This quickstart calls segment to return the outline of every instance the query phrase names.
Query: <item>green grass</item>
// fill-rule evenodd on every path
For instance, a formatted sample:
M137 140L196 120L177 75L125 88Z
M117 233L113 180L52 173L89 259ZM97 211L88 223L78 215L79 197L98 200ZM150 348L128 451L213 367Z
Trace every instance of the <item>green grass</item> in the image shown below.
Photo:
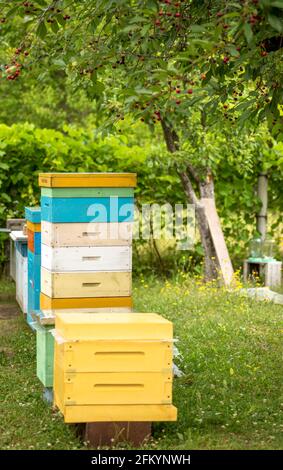
M174 403L178 408L178 423L156 423L153 429L153 439L144 447L148 449L283 449L282 433L283 428L282 417L283 398L282 393L282 335L283 329L282 320L283 306L262 302L256 302L241 296L237 293L230 293L211 287L205 288L194 281L184 280L178 283L141 280L134 282L135 310L145 312L158 312L173 321L180 356L176 361L185 374L174 381ZM42 401L42 388L35 375L35 338L21 316L12 320L2 320L0 324L0 398L1 402L0 449L63 449L86 448L76 436L74 427L65 425L60 415Z

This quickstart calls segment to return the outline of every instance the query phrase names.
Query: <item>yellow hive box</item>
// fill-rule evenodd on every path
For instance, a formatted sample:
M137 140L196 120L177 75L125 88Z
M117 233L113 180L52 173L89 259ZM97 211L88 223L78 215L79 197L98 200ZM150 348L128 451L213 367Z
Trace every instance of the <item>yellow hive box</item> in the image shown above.
M82 298L78 297L72 298L52 298L42 293L40 295L40 306L41 310L70 310L79 309L81 312L81 309L91 309L118 308L124 308L126 313L128 309L132 309L133 305L132 297L88 297Z
M58 399L57 405L62 412L64 406L73 405L96 405L113 404L117 405L132 404L171 404L172 400L172 375L171 371L166 373L158 372L104 372L100 373L96 372L78 373L65 373L58 365L55 358L54 369L54 386Z
M169 341L173 339L173 324L159 315L154 313L122 313L114 316L110 314L98 313L94 315L87 313L83 315L77 314L70 315L66 313L61 313L57 315L55 325L56 331L66 341L76 341L80 340L89 341L111 341L115 340L142 341L164 340Z
M39 175L39 186L44 187L97 187L135 187L137 183L137 179L136 174L132 173L43 173Z
M55 403L64 415L66 422L113 421L135 421L176 420L176 410L172 405L172 350L173 334L172 323L156 314L131 313L103 314L76 314L58 313L56 317L54 393Z
M64 406L61 411L64 416L64 421L68 423L105 422L141 422L164 421L177 421L177 410L175 406L171 405L94 405L72 406ZM55 402L57 401L55 392Z
M172 341L157 341L130 341L126 340L92 341L80 341L73 342L55 343L55 350L56 364L66 372L74 373L83 372L141 372L145 371L150 372L160 372L171 373L172 369Z
M65 298L72 297L75 292L76 297L110 297L114 296L121 297L127 297L131 295L131 272L53 272L41 267L41 292L46 295L52 298Z

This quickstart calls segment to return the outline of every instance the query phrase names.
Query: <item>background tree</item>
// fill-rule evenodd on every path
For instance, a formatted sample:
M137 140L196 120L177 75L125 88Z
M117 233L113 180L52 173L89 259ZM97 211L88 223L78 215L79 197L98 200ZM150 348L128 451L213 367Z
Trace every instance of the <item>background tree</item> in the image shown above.
M178 174L189 201L195 204L202 243L205 251L205 272L207 279L216 275L215 255L201 198L214 198L214 170L217 157L209 144L208 129L216 133L230 126L244 126L249 127L266 118L274 135L282 139L282 121L278 108L282 95L282 74L281 55L283 2L279 1L179 1L122 1L117 2L84 0L77 2L39 0L32 2L10 1L3 4L2 16L3 32L13 50L2 70L8 81L14 82L23 74L38 74L44 65L64 71L75 91L83 89L97 104L97 112L108 116L106 130L114 129L127 113L151 126L161 123L168 151L167 157L169 164ZM190 141L190 153L186 152L184 145ZM17 35L11 34L16 22Z

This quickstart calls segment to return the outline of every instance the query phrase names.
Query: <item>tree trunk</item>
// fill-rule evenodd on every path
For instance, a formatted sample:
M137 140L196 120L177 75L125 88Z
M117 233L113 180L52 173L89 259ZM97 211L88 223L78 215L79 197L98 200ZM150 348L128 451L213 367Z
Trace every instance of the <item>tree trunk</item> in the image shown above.
M204 278L206 281L218 279L220 267L217 260L214 245L211 237L204 206L202 203L202 198L206 198L215 199L213 178L209 169L207 169L205 178L203 180L198 174L197 170L189 163L187 163L187 171L178 172L185 192L189 202L195 205L196 217L202 245L204 250ZM172 153L176 152L179 147L179 141L176 133L163 119L161 122L168 151ZM197 185L200 197L197 196L192 183L192 178Z
M261 234L261 238L264 240L266 236L267 220L268 195L268 177L266 173L260 173L258 176L258 182L257 195L261 202L261 207L257 215L257 231Z

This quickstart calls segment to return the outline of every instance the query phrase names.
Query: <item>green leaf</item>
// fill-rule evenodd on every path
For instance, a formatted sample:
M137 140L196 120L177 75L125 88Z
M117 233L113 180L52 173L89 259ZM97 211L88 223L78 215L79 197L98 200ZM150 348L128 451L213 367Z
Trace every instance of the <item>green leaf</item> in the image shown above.
M271 14L269 14L268 17L269 24L276 30L279 32L282 32L283 30L283 24L282 19L278 17Z
M278 0L273 2L272 2L270 6L273 7L274 7L278 8L283 9L283 1Z
M249 45L253 39L253 34L251 26L249 23L245 23L244 26L244 32L246 39L248 43Z
M51 24L51 28L54 33L57 34L58 30L59 30L59 26L57 22L57 21L54 20L53 24L52 22Z
M47 29L45 24L44 21L41 21L38 26L36 33L41 39L45 39L43 38L45 37L47 33Z

